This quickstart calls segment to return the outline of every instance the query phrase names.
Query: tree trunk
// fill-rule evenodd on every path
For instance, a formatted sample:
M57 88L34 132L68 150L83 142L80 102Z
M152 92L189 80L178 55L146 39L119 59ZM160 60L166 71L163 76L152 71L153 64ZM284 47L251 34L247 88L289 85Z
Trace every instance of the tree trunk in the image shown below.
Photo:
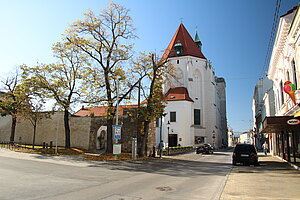
M109 153L113 153L113 149L112 136L112 132L113 118L109 118L108 116L107 123L107 145L106 152Z
M16 126L17 118L16 116L12 116L11 132L10 141L10 143L14 143L15 135Z
M36 133L36 129L37 125L36 124L32 127L34 128L33 132L33 136L32 149L36 148L35 147L35 141Z
M145 121L144 124L144 135L143 146L144 156L147 156L148 144L147 146L148 142L148 137L149 129L150 121Z
M148 148L147 150L148 137L149 127L150 121L144 121L143 132L143 134L139 133L138 134L138 153L139 157L143 157L147 155L147 152Z
M70 149L71 145L70 144L70 133L69 118L69 113L67 108L65 108L64 113L64 119L65 135L65 147L66 149Z
M138 135L137 142L138 150L137 148L138 152L139 157L144 157L144 134L143 136L140 132Z

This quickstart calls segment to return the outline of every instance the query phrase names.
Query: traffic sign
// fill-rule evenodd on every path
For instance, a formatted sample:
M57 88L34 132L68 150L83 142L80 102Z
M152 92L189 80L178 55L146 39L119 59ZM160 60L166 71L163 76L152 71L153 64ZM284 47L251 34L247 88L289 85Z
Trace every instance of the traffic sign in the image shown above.
M113 127L114 139L121 139L121 125L113 125Z

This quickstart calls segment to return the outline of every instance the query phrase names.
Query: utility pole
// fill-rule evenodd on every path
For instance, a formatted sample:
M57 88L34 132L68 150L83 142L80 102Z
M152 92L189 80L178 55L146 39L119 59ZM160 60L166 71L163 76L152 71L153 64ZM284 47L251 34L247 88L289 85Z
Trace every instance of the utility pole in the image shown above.
M136 137L137 139L139 135L140 125L139 115L140 109L140 94L141 84L141 80L139 80L138 89L138 103L137 118L137 133Z
M170 138L169 135L170 123L168 120L167 124L167 128L168 138L168 152L167 153L169 157L169 155L170 141L169 142Z
M160 157L162 160L163 147L162 132L162 119L163 115L161 115L160 120L160 138L159 147L160 153Z
M56 141L55 154L58 154L58 135L59 129L58 131L59 127L59 115L57 118L57 124L56 137ZM57 112L58 114L60 113L58 112Z
M119 105L118 107L119 103L119 79L117 82L116 94L117 93L116 108L116 125L118 125L118 109Z
M116 95L117 95L116 106L116 125L113 125L113 137L112 139L114 143L113 146L113 153L114 155L121 154L121 144L119 144L119 140L121 139L121 126L118 125L118 118L119 102L119 80L117 80Z

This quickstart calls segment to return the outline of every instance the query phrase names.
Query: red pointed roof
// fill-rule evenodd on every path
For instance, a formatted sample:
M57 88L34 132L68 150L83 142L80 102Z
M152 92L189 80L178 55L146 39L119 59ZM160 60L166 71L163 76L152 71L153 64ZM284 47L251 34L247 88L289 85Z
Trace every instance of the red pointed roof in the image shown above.
M168 101L173 101L184 100L193 102L193 101L190 97L188 93L188 92L187 88L183 87L173 87L175 88L170 88L166 94L165 94L167 102Z
M186 29L183 24L180 24L166 50L163 56L163 60L164 59L175 56L175 52L174 45L178 44L176 43L181 43L183 47L183 51L181 55L182 56L188 55L197 57L201 58L206 59L205 57Z

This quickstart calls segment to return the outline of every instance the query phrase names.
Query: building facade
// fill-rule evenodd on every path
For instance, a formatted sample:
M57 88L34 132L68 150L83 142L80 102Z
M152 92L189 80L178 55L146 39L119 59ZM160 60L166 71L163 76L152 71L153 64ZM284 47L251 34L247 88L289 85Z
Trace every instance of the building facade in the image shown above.
M299 166L300 164L300 125L296 122L300 122L297 114L300 110L300 79L300 32L300 15L299 6L296 6L280 18L279 24L268 71L268 77L273 81L274 101L275 116L265 117L263 124L261 132L266 133L268 138L270 150L273 155L277 155L286 160ZM294 84L294 96L285 92L286 84L290 83ZM295 97L295 101L293 101L293 97Z
M262 128L263 124L263 120L268 116L274 116L275 114L275 110L273 86L273 81L267 78L265 78L257 81L254 92L252 105L253 117L253 136L251 139L252 143L256 145L257 150L262 148L262 144L264 143L266 139L265 135L260 132Z
M182 23L180 24L162 58L168 60L168 64L173 66L175 70L175 76L166 78L164 89L168 103L165 109L165 115L162 126L163 132L162 137L157 137L158 141L161 139L170 146L189 146L202 143L209 143L218 148L227 143L227 129L226 106L226 84L224 79L216 76L211 64L202 53L202 44L196 31L195 39L192 38ZM160 129L158 128L157 135L160 135Z

